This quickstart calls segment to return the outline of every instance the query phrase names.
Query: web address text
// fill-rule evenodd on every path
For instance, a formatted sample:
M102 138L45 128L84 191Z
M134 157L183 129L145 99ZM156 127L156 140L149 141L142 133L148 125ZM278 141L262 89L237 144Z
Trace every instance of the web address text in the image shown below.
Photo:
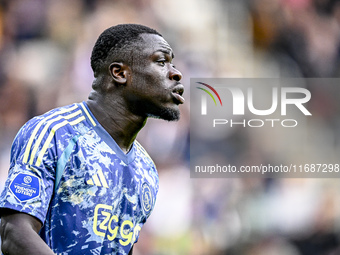
M220 164L205 166L195 166L195 173L206 173L210 174L225 173L259 173L264 175L268 173L333 173L331 172L340 173L340 164L335 164L317 163L315 164L302 164L298 165L294 164L283 165L285 164L275 165L270 164L252 165L244 165L240 166L230 165L218 165Z

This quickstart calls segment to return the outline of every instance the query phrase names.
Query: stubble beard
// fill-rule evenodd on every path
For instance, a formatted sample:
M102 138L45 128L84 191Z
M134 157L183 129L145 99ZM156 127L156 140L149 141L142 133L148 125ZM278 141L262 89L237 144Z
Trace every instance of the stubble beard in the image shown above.
M178 110L167 108L163 108L165 109L160 109L158 113L156 114L148 114L148 117L151 117L161 119L168 121L178 121L180 118L180 111Z

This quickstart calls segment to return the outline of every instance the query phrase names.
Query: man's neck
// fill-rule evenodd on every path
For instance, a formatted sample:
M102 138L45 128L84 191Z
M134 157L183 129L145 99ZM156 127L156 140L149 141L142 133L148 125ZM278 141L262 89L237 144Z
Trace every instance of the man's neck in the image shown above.
M134 141L139 131L142 129L146 122L146 118L132 114L124 104L118 100L112 100L108 101L102 96L96 92L92 91L87 102L87 104L93 114L98 121L103 127L111 136L122 150L124 153L128 153L131 148Z

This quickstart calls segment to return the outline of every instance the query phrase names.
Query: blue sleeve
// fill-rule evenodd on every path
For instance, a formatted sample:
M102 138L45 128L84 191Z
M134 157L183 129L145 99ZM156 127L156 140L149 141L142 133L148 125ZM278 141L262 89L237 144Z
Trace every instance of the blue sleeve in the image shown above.
M55 167L56 152L55 141L54 139L49 140L50 130L44 129L43 121L40 117L36 117L25 124L20 130L14 140L11 150L11 158L10 167L4 190L1 194L0 199L0 208L6 208L29 214L37 218L44 223L51 198L53 194L55 175L54 171Z

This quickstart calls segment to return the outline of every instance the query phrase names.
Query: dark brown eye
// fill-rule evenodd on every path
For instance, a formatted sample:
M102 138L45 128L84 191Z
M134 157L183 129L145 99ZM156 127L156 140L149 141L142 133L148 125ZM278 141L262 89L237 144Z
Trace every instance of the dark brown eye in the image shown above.
M165 64L165 60L161 60L156 62L158 63L162 66L166 65Z

